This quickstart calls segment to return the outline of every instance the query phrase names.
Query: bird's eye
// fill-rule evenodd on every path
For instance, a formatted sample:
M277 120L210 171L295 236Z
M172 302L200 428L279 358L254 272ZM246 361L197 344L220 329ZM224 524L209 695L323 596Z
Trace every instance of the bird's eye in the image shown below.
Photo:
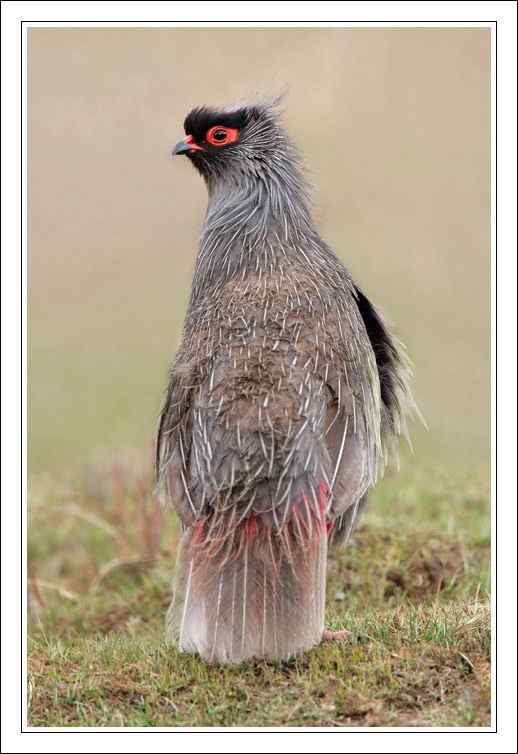
M206 135L206 141L215 146L223 146L234 142L238 139L239 130L237 129L220 126L215 126L210 128Z
M226 130L220 129L216 129L211 135L213 141L220 142L225 141L227 138L227 134Z

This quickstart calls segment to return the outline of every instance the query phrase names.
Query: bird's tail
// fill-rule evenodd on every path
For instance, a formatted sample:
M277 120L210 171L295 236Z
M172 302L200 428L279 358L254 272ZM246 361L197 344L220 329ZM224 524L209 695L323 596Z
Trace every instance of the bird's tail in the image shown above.
M198 653L209 662L235 663L252 658L283 660L320 642L324 628L325 582L327 555L327 537L324 502L317 505L291 506L288 520L277 528L270 514L252 514L237 523L235 512L215 513L197 521L184 532L178 557L174 599L167 616L169 637L177 641L181 651Z

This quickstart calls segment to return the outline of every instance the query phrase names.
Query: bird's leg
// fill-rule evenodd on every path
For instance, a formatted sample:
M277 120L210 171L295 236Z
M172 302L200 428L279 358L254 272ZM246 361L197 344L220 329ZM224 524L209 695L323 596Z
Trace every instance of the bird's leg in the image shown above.
M322 642L343 641L349 637L351 632L346 629L336 630L324 629L322 637Z

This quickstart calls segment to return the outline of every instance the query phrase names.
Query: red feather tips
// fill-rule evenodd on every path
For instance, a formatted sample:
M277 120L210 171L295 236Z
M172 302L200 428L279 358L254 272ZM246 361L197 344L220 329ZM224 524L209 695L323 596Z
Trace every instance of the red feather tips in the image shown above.
M252 540L257 536L259 528L256 515L252 515L247 518L244 523L245 529L245 537L248 543Z
M208 143L218 147L227 145L237 141L239 134L239 130L240 129L222 126L213 126L208 130L205 138Z
M330 493L329 489L326 483L321 482L318 487L318 498L321 514L327 514L328 504Z
M251 512L242 519L227 511L219 513L215 511L196 520L192 526L189 546L195 550L203 549L206 559L222 558L226 561L235 561L243 552L245 548L256 546L267 550L271 549L270 538L274 535L291 559L291 546L301 545L310 549L317 546L322 536L328 536L334 524L327 519L330 496L328 485L322 482L309 494L303 492L289 504L285 518L275 521L271 514L266 515Z

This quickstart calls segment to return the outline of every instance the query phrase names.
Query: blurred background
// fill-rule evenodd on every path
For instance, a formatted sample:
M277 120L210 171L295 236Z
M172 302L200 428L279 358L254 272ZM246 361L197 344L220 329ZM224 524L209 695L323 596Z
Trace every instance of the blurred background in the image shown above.
M28 63L29 365L29 474L73 472L109 452L151 446L169 364L179 340L198 237L206 203L205 186L186 160L171 161L170 149L181 136L184 116L196 104L222 104L290 88L284 104L286 125L301 149L315 190L314 214L322 235L336 250L360 285L385 313L407 345L415 366L415 394L430 430L413 427L416 465L489 473L490 282L490 31L485 29L36 29L29 30Z

